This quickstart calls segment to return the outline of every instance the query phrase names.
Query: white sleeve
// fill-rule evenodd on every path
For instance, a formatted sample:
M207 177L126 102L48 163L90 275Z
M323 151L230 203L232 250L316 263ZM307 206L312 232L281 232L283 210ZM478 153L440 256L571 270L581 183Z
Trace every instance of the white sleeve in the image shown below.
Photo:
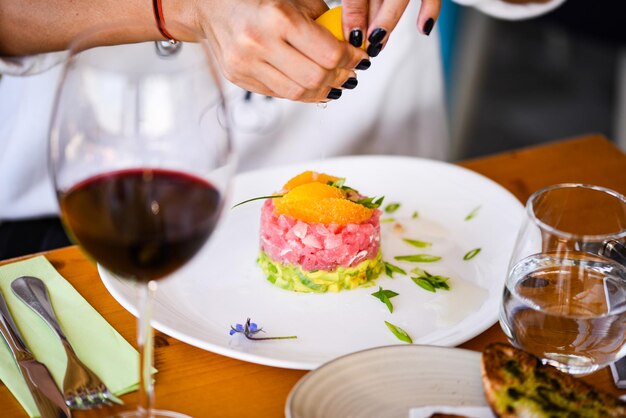
M29 56L9 57L4 57L0 56L0 74L20 76L33 75L43 72L64 61L67 55L67 51L61 51L59 52L48 53Z
M519 20L532 18L550 12L566 1L564 0L550 0L544 3L532 3L518 4L510 3L500 0L452 0L459 4L473 7L484 13L493 17L508 20Z

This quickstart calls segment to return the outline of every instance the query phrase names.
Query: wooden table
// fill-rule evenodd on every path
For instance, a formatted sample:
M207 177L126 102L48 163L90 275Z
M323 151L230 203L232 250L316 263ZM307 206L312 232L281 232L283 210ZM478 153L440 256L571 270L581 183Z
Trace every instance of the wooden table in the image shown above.
M158 332L156 338L156 366L159 370L156 388L157 406L185 413L197 417L282 417L287 393L306 372L269 367L240 361L198 349ZM535 190L548 185L563 182L579 182L605 186L626 194L626 156L607 140L597 134L459 163L494 180L509 190L523 203ZM44 253L62 275L132 344L135 340L135 319L114 300L101 283L94 264L87 260L76 246ZM505 337L497 324L460 347L480 351L488 344L495 341L505 341ZM27 416L5 386L0 384L0 417L22 417ZM607 391L619 394L626 393L615 388L607 368L585 378L591 383ZM104 417L110 415L111 409L75 413L76 417ZM135 404L138 396L134 393L122 397L130 407Z

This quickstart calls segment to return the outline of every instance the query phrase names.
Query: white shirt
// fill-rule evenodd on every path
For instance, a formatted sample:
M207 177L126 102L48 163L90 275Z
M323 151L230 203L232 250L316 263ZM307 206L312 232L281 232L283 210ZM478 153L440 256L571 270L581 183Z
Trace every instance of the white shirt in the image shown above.
M358 72L359 84L355 90L344 90L342 97L322 108L314 104L306 104L277 99L266 100L263 96L255 95L247 102L243 100L245 92L232 84L226 88L234 107L233 141L239 155L240 171L286 163L343 155L366 154L396 154L446 159L448 150L448 136L445 120L443 85L438 33L435 29L429 37L419 34L415 26L419 3L412 0L385 48L367 71ZM63 52L19 59L0 59L0 72L4 73L0 83L0 220L19 219L57 214L58 209L47 165L48 131L52 105L62 66L53 64L63 61ZM488 13L493 6L500 17L508 8L513 18L528 17L551 9L565 0L554 0L544 5L515 6L495 0L457 0L465 4L473 2Z

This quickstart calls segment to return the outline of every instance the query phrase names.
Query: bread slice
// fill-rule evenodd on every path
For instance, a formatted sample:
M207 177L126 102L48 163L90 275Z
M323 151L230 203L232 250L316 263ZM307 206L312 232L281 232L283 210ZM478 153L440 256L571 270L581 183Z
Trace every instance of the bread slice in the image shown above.
M609 394L598 391L588 384L549 365L543 365L539 359L530 354L506 344L496 343L487 347L482 356L482 376L485 395L494 413L501 418L567 418L626 417L626 404Z

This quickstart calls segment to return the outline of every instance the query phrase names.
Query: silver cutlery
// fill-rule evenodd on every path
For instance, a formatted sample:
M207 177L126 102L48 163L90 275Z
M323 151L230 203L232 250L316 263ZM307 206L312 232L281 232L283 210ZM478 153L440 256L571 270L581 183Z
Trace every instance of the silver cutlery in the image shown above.
M614 260L625 266L626 266L626 245L617 240L611 240L606 242L605 242L599 252L603 256ZM626 357L624 357L610 365L611 372L616 386L621 389L626 389ZM616 305L625 301L621 300L612 300L610 292L606 292L607 296L607 305Z
M73 409L89 409L95 407L112 405L112 403L123 404L121 400L111 393L98 376L80 361L64 333L58 321L51 303L46 286L42 280L34 277L24 276L13 281L11 287L16 296L32 309L56 332L62 343L67 356L67 366L63 384L63 392L67 406Z
M63 395L57 386L45 365L35 360L19 331L9 311L1 291L0 294L0 332L6 341L12 353L34 399L37 408L42 418L54 418L71 417L71 413L67 405L65 404Z

